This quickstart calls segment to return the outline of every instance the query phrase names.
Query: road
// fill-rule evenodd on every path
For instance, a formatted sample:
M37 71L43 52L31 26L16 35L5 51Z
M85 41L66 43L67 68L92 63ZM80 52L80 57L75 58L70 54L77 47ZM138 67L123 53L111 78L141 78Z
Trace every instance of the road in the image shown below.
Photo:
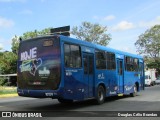
M28 98L22 97L2 98L0 100L0 111L38 111L36 112L45 111L52 111L50 112L62 111L61 115L65 117L65 115L66 111L79 111L83 112L83 111L87 112L84 114L87 115L91 117L91 115L97 113L102 113L97 111L160 111L160 85L155 85L157 86L149 87L145 87L147 88L143 91L139 92L137 96L135 97L123 96L125 97L115 97L107 98L105 103L101 105L95 105L93 100L89 100L81 102L75 102L72 104L60 104L57 100L53 100L48 98L46 99ZM72 117L72 114L70 114L70 117ZM73 113L75 114L77 112Z

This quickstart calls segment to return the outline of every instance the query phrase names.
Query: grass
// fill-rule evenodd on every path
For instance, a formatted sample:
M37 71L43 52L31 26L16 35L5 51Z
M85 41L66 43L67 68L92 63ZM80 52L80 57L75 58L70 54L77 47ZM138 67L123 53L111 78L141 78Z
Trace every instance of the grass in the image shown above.
M0 97L4 96L8 96L14 94L16 95L17 93L17 88L16 87L12 87L0 86Z

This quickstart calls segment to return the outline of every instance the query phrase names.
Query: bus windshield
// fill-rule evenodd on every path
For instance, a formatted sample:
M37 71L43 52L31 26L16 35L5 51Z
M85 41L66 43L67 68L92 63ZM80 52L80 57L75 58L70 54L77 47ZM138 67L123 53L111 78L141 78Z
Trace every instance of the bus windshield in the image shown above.
M53 90L57 89L60 82L60 47L59 38L55 37L57 36L52 37L54 36L50 37L44 37L27 40L25 40L21 42L20 43L18 55L18 87L21 89L36 89L40 90L42 89L49 90Z

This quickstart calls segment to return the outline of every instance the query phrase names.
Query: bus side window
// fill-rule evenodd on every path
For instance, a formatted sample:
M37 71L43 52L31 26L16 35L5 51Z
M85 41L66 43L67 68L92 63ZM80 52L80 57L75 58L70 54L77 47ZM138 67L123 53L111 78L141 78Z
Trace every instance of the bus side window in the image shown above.
M65 63L65 66L68 67L74 68L78 68L82 66L81 63L81 51L79 46L77 45L64 44L64 57L65 61L64 59Z
M106 64L105 53L106 52L102 51L97 50L96 53L96 68L99 69L106 69Z
M143 72L143 63L140 62L139 65L139 71L142 77L143 75L144 77Z
M137 58L135 58L134 61L134 71L138 71L138 64L139 62Z
M64 57L65 61L65 66L68 67L70 66L70 46L68 44L64 44L64 53L65 57L64 55L65 59Z
M126 71L134 72L132 71L138 71L138 59L136 59L132 57L126 56L125 59L125 67Z
M119 61L118 73L119 75L123 75L123 65L122 61Z
M77 68L81 67L81 56L80 47L76 45L70 45L71 50L71 54L70 58L71 56L72 67Z
M115 54L110 52L106 52L106 55L107 67L108 70L115 70L116 68L115 55Z

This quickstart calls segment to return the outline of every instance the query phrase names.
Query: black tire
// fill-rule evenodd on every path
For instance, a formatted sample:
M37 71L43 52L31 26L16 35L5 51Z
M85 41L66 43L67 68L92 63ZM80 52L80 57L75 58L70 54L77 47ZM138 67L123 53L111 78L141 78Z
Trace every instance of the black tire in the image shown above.
M105 91L104 87L100 85L97 90L96 104L98 104L99 105L104 103L105 99Z
M68 104L73 103L73 100L71 100L59 98L58 101L63 104Z
M131 93L130 94L131 97L135 97L137 94L137 85L134 85L134 91L135 92Z

